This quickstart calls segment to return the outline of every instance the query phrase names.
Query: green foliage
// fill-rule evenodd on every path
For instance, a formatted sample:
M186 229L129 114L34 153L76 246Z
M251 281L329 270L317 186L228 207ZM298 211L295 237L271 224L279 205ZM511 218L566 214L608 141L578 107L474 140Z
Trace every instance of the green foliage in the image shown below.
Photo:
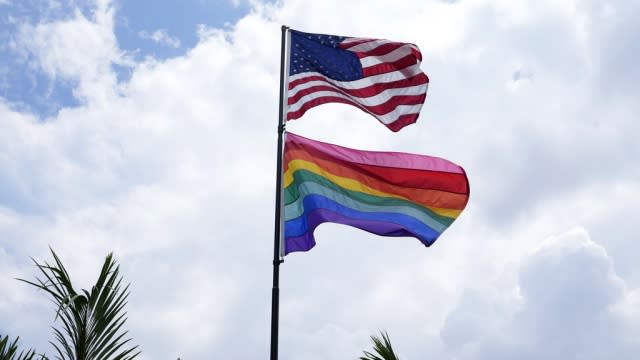
M0 360L34 360L38 359L43 360L47 360L46 356L36 354L35 351L31 349L26 352L22 351L18 352L18 344L19 336L12 342L9 340L9 336L0 335Z
M127 303L128 291L128 285L122 287L122 278L119 274L119 268L111 253L107 256L97 281L90 291L84 290L76 291L73 286L69 274L56 254L51 250L55 262L52 266L46 262L42 264L32 259L43 277L36 277L35 282L19 279L46 292L57 306L57 312L55 320L61 320L53 326L55 341L50 342L57 352L57 359L64 360L131 360L138 356L140 352L135 352L137 346L129 347L130 338L126 338L127 331L122 330L127 318L124 308Z
M394 352L390 341L387 332L381 332L381 338L374 335L370 337L373 343L373 348L376 354L367 351L363 351L365 355L359 358L361 360L400 360Z

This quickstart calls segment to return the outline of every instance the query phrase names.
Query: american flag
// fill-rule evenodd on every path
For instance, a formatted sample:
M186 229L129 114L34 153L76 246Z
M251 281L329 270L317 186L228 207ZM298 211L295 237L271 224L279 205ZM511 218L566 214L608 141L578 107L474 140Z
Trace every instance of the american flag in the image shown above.
M287 120L299 119L310 108L326 103L335 102L353 105L372 115L390 129L395 132L416 121L425 99L429 80L419 67L422 56L418 47L412 44L379 39L371 39L307 33L290 30L290 40L287 113Z

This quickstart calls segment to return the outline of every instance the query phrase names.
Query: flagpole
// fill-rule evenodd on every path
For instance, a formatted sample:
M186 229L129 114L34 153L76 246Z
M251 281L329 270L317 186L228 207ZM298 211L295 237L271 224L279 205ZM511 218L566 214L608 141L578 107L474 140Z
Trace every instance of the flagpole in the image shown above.
M279 309L279 269L280 265L283 261L281 257L281 212L282 202L281 198L282 176L283 135L285 130L284 107L285 76L286 44L287 33L289 28L283 24L282 28L281 45L280 79L279 108L277 150L277 168L276 187L275 210L274 243L273 268L272 304L271 315L271 331L270 360L278 360L278 331Z

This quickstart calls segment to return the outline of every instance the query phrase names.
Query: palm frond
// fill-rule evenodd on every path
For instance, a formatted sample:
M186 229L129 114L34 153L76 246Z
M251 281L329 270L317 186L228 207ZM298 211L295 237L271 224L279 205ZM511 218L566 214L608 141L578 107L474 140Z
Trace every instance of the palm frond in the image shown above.
M392 347L389 337L387 333L380 331L381 338L372 334L371 338L373 345L373 349L376 354L372 353L368 351L363 351L364 355L359 358L361 360L399 360Z
M127 332L123 327L127 319L124 309L129 295L128 285L122 287L122 278L119 272L119 268L111 253L106 258L97 281L90 291L86 290L75 291L71 279L62 262L54 251L50 248L54 261L53 266L46 262L42 263L32 260L41 273L41 277L36 277L35 281L20 280L46 292L57 307L56 315L53 328L55 341L50 342L57 353L57 358L63 360L110 360L114 359L129 360L136 358L140 352L136 352L137 346L129 347L130 338L126 338Z
M0 360L34 360L38 359L43 360L49 360L42 354L38 354L32 349L27 350L26 352L23 350L18 353L18 343L19 337L16 337L13 342L10 341L8 335L0 335Z

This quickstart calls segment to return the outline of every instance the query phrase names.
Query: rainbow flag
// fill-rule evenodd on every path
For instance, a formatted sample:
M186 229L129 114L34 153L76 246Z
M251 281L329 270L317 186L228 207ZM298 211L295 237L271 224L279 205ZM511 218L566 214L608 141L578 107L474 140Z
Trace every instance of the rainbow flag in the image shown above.
M325 222L349 225L382 236L414 236L427 246L433 244L443 231L448 228L466 206L469 196L469 184L463 168L449 161L435 157L394 152L362 151L316 141L288 132L286 136L284 156L284 254L310 250L315 244L313 233L316 227Z

